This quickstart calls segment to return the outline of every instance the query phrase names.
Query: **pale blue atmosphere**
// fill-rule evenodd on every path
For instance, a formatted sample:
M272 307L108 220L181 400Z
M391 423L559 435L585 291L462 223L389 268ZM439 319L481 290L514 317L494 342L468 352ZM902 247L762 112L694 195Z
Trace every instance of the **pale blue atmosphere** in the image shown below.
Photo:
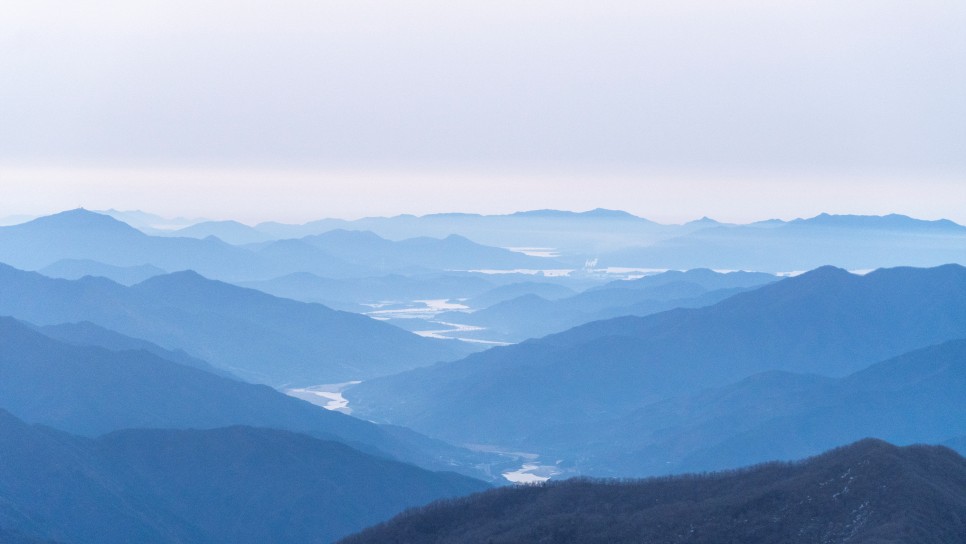
M467 0L0 0L0 544L638 544L645 542L704 544L949 544L966 542L966 4L963 0Z
M806 217L822 212L891 213L966 221L966 21L963 2L822 2L473 2L84 2L6 2L0 28L0 189L0 215L49 213L72 207L137 209L257 222L453 211L493 213L548 207L565 209L618 208L663 221L685 221L705 215L732 221Z

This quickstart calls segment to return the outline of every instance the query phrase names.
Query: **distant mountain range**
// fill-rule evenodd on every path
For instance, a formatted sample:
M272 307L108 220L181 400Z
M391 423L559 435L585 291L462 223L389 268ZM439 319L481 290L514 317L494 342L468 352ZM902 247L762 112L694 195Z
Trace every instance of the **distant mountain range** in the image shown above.
M500 247L544 247L561 248L581 254L607 248L621 247L629 241L657 240L682 230L658 224L622 211L597 209L582 213L552 210L540 210L501 215L486 215L455 213L432 214L423 216L403 215L391 217L372 217L351 221L336 219L324 219L299 225L269 222L250 227L245 236L234 232L235 240L253 241L266 234L276 239L299 238L339 229L373 232L385 238L396 240L426 236L441 238L455 233L480 243ZM220 225L202 224L195 227L196 235L217 233ZM699 227L699 225L681 227L686 231Z
M74 278L82 271L119 274L119 269L149 268L173 271L191 269L210 277L232 281L263 280L298 272L306 272L328 277L370 276L402 271L411 272L497 268L541 268L562 266L547 259L529 256L504 249L480 245L462 237L449 235L441 239L423 237L395 242L368 233L337 231L299 239L272 240L244 247L231 245L213 236L202 238L148 235L112 217L78 209L36 219L19 225L0 227L0 261L22 269L35 270L49 267L58 275Z
M808 270L828 263L854 271L892 266L935 266L947 263L966 264L966 227L947 220L925 221L898 215L879 216L823 215L790 221L771 220L745 225L724 224L706 218L681 225L662 225L623 212L604 210L577 213L548 210L501 215L445 214L362 219L351 221L329 219L298 225L266 223L250 227L234 221L202 222L180 230L159 230L143 226L146 220L137 214L113 213L143 227L144 233L110 216L82 210L72 210L11 226L0 227L0 261L27 270L49 269L54 275L75 278L86 269L128 283L132 268L145 266L170 271L193 269L208 277L230 281L265 281L296 273L309 273L325 278L375 277L393 273L418 274L456 270L638 269L681 270L704 268L782 273ZM552 258L527 255L504 248L548 248Z
M297 302L211 280L190 271L158 276L128 288L104 279L58 280L0 265L0 312L41 325L85 321L171 349L180 349L249 381L276 385L314 385L366 378L460 357L473 349L464 343L424 338L361 315L336 311L321 305Z
M966 529L966 460L947 448L923 446L896 447L881 441L865 440L798 463L773 463L727 473L681 476L640 481L598 481L577 479L546 485L497 489L465 498L440 502L409 512L340 542L344 544L406 543L410 544L551 542L565 544L617 544L647 542L669 542L767 544L844 544L848 543L945 544L963 541Z
M799 228L811 226L837 228L862 229L873 229L891 231L941 232L950 234L966 232L966 227L945 219L937 220L921 220L898 214L891 214L883 216L843 215L834 215L823 213L812 218L804 219L796 219L786 223Z
M601 254L599 260L604 266L685 269L700 267L753 270L773 272L808 270L828 263L848 269L868 269L899 266L927 267L950 263L966 264L966 227L946 220L924 221L898 215L880 216L835 216L823 214L810 219L739 226L716 226L685 233L650 244L640 244Z
M199 237L222 235L227 242L249 243L263 240L267 236L276 239L305 237L338 229L369 231L393 240L423 236L444 237L455 233L484 244L501 247L543 247L556 249L571 266L581 266L584 258L598 258L599 266L674 269L706 268L755 270L773 272L805 271L828 263L850 269L869 269L890 266L934 266L951 262L965 264L966 228L948 220L926 221L895 214L883 216L823 215L790 221L770 220L743 225L725 224L706 218L679 225L662 225L621 211L595 210L580 213L551 210L539 210L502 215L440 214L421 216L370 217L352 221L326 219L299 225L264 223L252 227L216 222L198 224L178 234Z
M446 363L366 382L344 392L356 414L372 419L397 423L447 440L517 447L529 437L555 427L614 418L660 400L734 382L757 373L772 370L839 377L915 349L966 336L966 268L951 265L928 269L882 269L861 277L830 266L772 283L704 308L679 309L643 317L626 317L594 322L545 338L490 350L453 363Z
M89 440L44 427L29 426L0 409L0 498L0 534L20 534L19 538L51 539L67 543L214 543L329 542L407 509L440 498L460 496L487 488L484 483L450 473L436 473L362 453L347 446L279 430L236 427L207 430L126 430Z
M36 219L19 225L0 227L0 261L22 269L35 270L51 266L61 260L90 261L113 267L131 268L147 265L171 271L193 269L212 276L229 277L264 274L270 276L279 271L269 262L256 256L250 251L233 246L213 238L203 240L150 236L114 218L84 210L74 210Z

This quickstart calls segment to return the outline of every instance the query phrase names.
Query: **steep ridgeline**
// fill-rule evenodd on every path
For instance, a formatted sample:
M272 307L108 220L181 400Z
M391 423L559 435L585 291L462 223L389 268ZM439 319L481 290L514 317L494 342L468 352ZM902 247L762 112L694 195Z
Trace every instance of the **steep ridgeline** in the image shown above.
M0 313L43 325L85 321L155 343L167 349L180 349L249 381L276 385L313 385L363 379L458 357L470 351L460 342L424 338L361 315L336 311L321 305L298 302L208 279L189 271L155 277L128 288L101 278L85 278L74 281L54 279L0 265Z
M798 463L774 463L726 473L662 478L639 481L598 481L578 479L549 484L498 489L464 498L440 502L400 515L392 520L341 541L345 544L505 544L529 542L624 544L647 542L782 544L947 544L963 542L966 529L966 459L943 447L929 446L896 447L877 440L865 440Z
M966 227L947 220L925 221L899 215L877 216L835 215L822 214L815 217L787 222L771 221L746 225L715 225L642 247L620 249L600 256L600 265L631 267L639 266L680 269L703 267L722 269L740 269L778 272L810 269L825 264L832 264L849 269L864 269L902 265L928 267L948 263L966 264Z
M769 369L840 377L916 348L966 336L966 268L952 264L931 269L883 269L861 277L829 266L734 296L707 308L674 310L645 317L627 317L592 323L555 335L473 355L465 359L366 382L346 392L356 413L371 419L398 423L431 435L459 442L517 445L534 434L555 426L614 418L660 400L727 384Z
M65 333L73 328L63 326L40 329L74 339L72 343L55 340L11 318L0 318L0 407L28 422L44 424L72 433L93 436L120 429L140 427L155 428L210 428L239 425L279 428L346 443L363 450L429 467L477 473L471 466L485 462L485 456L450 446L390 427L383 427L289 397L266 386L250 384L219 376L166 359L163 351L153 353L144 349L128 350L116 339L110 340L118 350L77 344L79 338L85 342L101 341L105 335Z
M555 459L563 459L567 469L582 474L601 476L643 476L732 468L772 459L797 459L871 435L898 444L926 443L955 445L956 437L966 436L966 340L957 340L914 351L873 365L841 379L774 371L754 375L737 383L655 403L618 418L581 425L561 425L530 437L524 447Z
M365 454L341 444L279 430L236 427L207 430L125 430L89 440L44 427L27 425L0 409L0 538L7 533L40 540L50 539L72 544L89 543L201 543L329 542L403 511L436 499L459 496L485 489L485 483L451 473L436 473Z
M556 300L530 294L499 302L490 307L470 313L449 312L436 317L440 320L484 327L480 334L492 339L516 342L562 331L593 321L629 315L644 316L676 308L695 308L711 305L740 292L776 281L778 277L770 274L747 272L719 273L705 269L696 269L684 272L671 271L630 281L614 281L578 294Z

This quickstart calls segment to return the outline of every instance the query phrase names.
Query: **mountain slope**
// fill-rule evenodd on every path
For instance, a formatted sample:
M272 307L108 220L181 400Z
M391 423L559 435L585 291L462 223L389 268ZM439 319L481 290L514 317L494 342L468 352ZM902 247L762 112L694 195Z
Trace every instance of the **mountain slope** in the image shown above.
M280 393L266 386L249 384L215 375L170 361L143 350L110 351L99 347L70 344L52 339L11 318L0 318L0 407L31 423L39 423L77 434L92 436L120 429L136 427L167 428L212 428L239 424L285 429L343 442L368 451L398 458L424 466L456 468L482 462L483 457L412 434L403 434L336 412L332 412Z
M733 384L649 405L617 419L578 426L560 426L531 437L524 446L553 458L570 459L571 469L582 474L613 476L638 476L731 468L771 459L793 459L811 455L870 435L896 444L941 443L966 433L966 340L956 340L907 353L838 379L773 371L755 375Z
M79 447L79 439L51 429L29 426L0 408L0 450L3 456L0 473L0 527L31 537L81 543L109 541L116 535L124 535L132 541L151 543L162 542L161 529L143 521L142 514L121 495L121 485L113 478L103 476L98 462L87 447Z
M280 272L289 273L310 273L330 277L347 278L370 275L374 273L372 269L349 262L301 240L287 239L275 241L260 245L252 246L253 251L259 258L276 263L275 269Z
M190 271L154 277L129 289L104 279L58 280L0 265L0 312L41 325L88 321L133 337L145 339L168 349L179 349L248 380L275 385L291 384L312 385L361 379L449 359L468 352L458 343L422 338L392 326L357 314L335 311L318 304L302 303L207 279Z
M645 316L678 308L694 308L708 306L741 292L741 289L722 289L704 293L693 285L678 285L682 297L674 298L673 293L659 294L652 291L611 290L586 293L560 300L550 301L536 295L524 295L472 313L452 311L438 315L437 320L481 327L481 331L471 331L461 334L489 340L519 342L531 338L537 338L567 330L590 322L624 316Z
M217 368L200 359L191 356L181 350L169 350L147 341L133 338L88 322L81 322L42 326L36 329L46 336L70 344L82 346L97 346L116 352L138 350L149 352L163 359L224 377L236 378L228 372Z
M507 544L517 542L596 543L683 542L709 544L732 542L746 544L786 543L869 544L945 544L962 541L966 529L966 460L947 448L920 446L899 448L880 441L865 440L798 463L765 465L728 473L621 482L573 480L555 484L497 489L454 501L443 501L408 513L342 541L343 544L392 543L423 544L474 543Z
M776 224L710 227L663 240L646 247L624 248L600 256L600 262L606 266L612 266L684 269L702 267L721 269L740 269L776 272L806 270L826 264L852 269L904 266L930 267L952 262L966 265L966 228L950 221L922 221L899 215L879 216L838 216L824 214L811 218Z
M457 496L484 489L486 484L453 474L433 473L407 465L366 455L344 445L277 430L234 427L202 431L126 430L92 440L74 437L42 427L29 427L0 409L0 446L4 459L0 466L0 526L40 538L53 538L74 543L214 543L327 542L414 506L439 498Z
M775 370L842 376L901 353L966 335L966 267L952 265L928 269L884 269L862 276L827 267L734 296L712 306L695 309L680 309L644 317L628 317L595 322L551 336L477 354L457 362L438 365L364 383L345 392L356 413L372 419L390 421L450 440L511 445L535 432L558 425L616 417L656 401L708 387L721 386L762 371Z

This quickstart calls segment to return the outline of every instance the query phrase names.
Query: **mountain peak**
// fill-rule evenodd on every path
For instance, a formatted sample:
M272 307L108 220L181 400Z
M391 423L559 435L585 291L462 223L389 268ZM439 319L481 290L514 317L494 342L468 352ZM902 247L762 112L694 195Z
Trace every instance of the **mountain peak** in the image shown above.
M127 224L110 216L90 211L83 208L77 208L38 218L18 226L16 228L77 229L108 231L132 235L145 236L141 232Z
M852 280L861 279L861 276L852 273L847 270L831 265L825 265L819 267L795 276L789 277L775 283L771 287L777 290L790 290L794 291L802 288L806 286L805 292L812 293L828 287L847 283Z
M702 216L700 219L694 220L686 223L686 225L705 225L712 226L721 225L721 223L707 216Z
M203 283L214 283L217 281L206 278L194 270L187 269L164 274L157 275L144 280L135 286L142 288L163 286L188 285L195 285Z
M900 448L890 443L880 439L874 438L865 438L856 442L842 446L821 454L819 457L841 457L857 455L877 454L880 452L897 452Z
M852 274L845 269L831 265L824 265L804 273L801 277L809 276L816 277L843 277L847 275L851 276Z

